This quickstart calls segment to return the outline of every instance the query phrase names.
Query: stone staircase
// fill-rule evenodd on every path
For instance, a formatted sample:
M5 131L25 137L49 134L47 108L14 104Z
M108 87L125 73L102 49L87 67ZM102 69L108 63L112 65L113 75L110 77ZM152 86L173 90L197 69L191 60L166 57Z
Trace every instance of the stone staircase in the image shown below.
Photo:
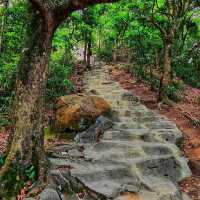
M105 132L100 142L96 143L92 142L90 143L62 145L55 147L49 157L51 168L48 178L49 188L44 190L40 197L42 200L46 199L50 200L81 199L87 200L98 199L102 200L106 199L123 200L123 192L133 192L139 196L131 200L185 200L189 198L179 190L177 182L191 175L186 161L182 154L176 145L181 140L182 136L176 125L164 117L148 109L139 102L138 98L121 88L118 83L111 81L108 72L110 68L103 63L98 63L92 71L85 73L85 85L86 91L94 91L100 96L106 99L112 106L112 113L110 116L113 122L113 127Z

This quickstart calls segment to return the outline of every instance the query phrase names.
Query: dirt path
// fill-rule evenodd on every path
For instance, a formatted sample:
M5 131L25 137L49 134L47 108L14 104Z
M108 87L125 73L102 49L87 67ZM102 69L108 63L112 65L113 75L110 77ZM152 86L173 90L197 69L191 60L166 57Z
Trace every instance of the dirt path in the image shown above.
M117 82L112 81L109 75L110 66L107 66L103 63L98 63L92 71L85 73L85 90L94 92L98 95L106 99L112 106L112 113L109 117L113 124L113 127L105 132L99 142L75 143L63 145L58 145L52 148L48 158L51 164L51 168L48 178L48 188L55 188L43 190L42 197L53 197L54 200L67 199L73 200L78 199L90 200L95 199L136 200L184 200L189 199L179 189L176 183L186 177L191 175L185 159L175 144L182 138L181 133L174 124L164 117L157 113L153 112L140 103L137 97L132 95L121 87Z

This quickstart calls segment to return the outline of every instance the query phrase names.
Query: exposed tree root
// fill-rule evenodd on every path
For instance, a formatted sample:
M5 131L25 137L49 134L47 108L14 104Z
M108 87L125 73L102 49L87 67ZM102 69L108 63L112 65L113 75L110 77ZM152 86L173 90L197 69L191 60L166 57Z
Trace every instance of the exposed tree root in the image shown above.
M172 107L175 106L175 103L166 96L163 98L162 99L158 104L158 109L161 110L162 110L162 107L164 104Z
M46 186L46 184L41 184L39 185L38 183L37 185L29 189L30 190L26 195L26 197L32 197L36 198L44 189Z

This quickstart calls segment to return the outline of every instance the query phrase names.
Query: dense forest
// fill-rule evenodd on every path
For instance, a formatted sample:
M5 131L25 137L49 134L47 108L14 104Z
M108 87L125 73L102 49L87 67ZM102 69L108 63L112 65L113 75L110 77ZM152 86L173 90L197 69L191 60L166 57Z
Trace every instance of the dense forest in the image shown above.
M164 106L175 107L184 97L185 87L190 87L196 91L200 90L200 2L196 0L123 0L119 1L99 0L71 0L67 1L61 0L53 1L27 0L0 0L0 134L0 140L6 140L7 147L0 147L0 176L1 180L0 197L7 199L17 195L27 183L31 185L41 185L45 182L47 169L44 148L44 135L48 130L44 127L51 126L54 119L53 114L46 120L49 111L55 112L57 99L62 96L79 93L77 86L72 77L77 76L83 77L84 72L92 71L96 62L103 62L114 66L118 64L125 74L127 73L150 88L156 95L156 104L161 111ZM199 130L200 118L187 115L197 131ZM200 96L196 96L197 101L200 106ZM199 107L194 112L199 113ZM23 195L17 199L24 199Z

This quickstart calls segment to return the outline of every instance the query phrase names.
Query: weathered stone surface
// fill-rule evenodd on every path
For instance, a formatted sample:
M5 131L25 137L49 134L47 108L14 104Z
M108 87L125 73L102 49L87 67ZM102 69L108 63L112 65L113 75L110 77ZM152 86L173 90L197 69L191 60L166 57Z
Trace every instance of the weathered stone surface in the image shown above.
M38 199L43 200L60 200L60 198L56 190L49 188L45 189L40 195L40 198Z
M105 131L111 128L113 124L111 120L103 116L99 116L101 117L98 117L95 123L95 124L92 125L85 131L76 135L75 140L77 142L82 143L93 142L97 142L101 137Z
M52 167L51 174L57 169L56 178L52 179L55 185L68 185L69 190L72 190L75 194L84 191L92 199L99 199L103 200L108 199L121 200L125 200L123 194L127 192L136 194L132 200L190 200L179 189L177 182L190 175L190 169L188 168L187 161L182 154L176 145L182 138L182 134L174 124L164 117L151 111L141 104L137 98L133 98L123 89L117 83L109 81L108 72L105 65L104 68L96 69L92 72L86 73L86 90L95 90L99 95L107 100L111 105L113 109L111 118L114 125L104 132L99 142L95 142L89 137L94 134L95 126L79 135L79 141L82 144L74 144L66 146L60 146L53 150L55 152L54 156L48 156ZM67 152L62 156L58 156L63 152ZM59 172L62 172L62 176L60 176Z
M95 121L97 117L107 112L111 109L109 104L102 98L97 96L73 95L68 95L66 96L60 97L57 103L56 121L55 123L57 128L61 130L69 129L74 130L82 130L86 129L89 125L90 123Z

